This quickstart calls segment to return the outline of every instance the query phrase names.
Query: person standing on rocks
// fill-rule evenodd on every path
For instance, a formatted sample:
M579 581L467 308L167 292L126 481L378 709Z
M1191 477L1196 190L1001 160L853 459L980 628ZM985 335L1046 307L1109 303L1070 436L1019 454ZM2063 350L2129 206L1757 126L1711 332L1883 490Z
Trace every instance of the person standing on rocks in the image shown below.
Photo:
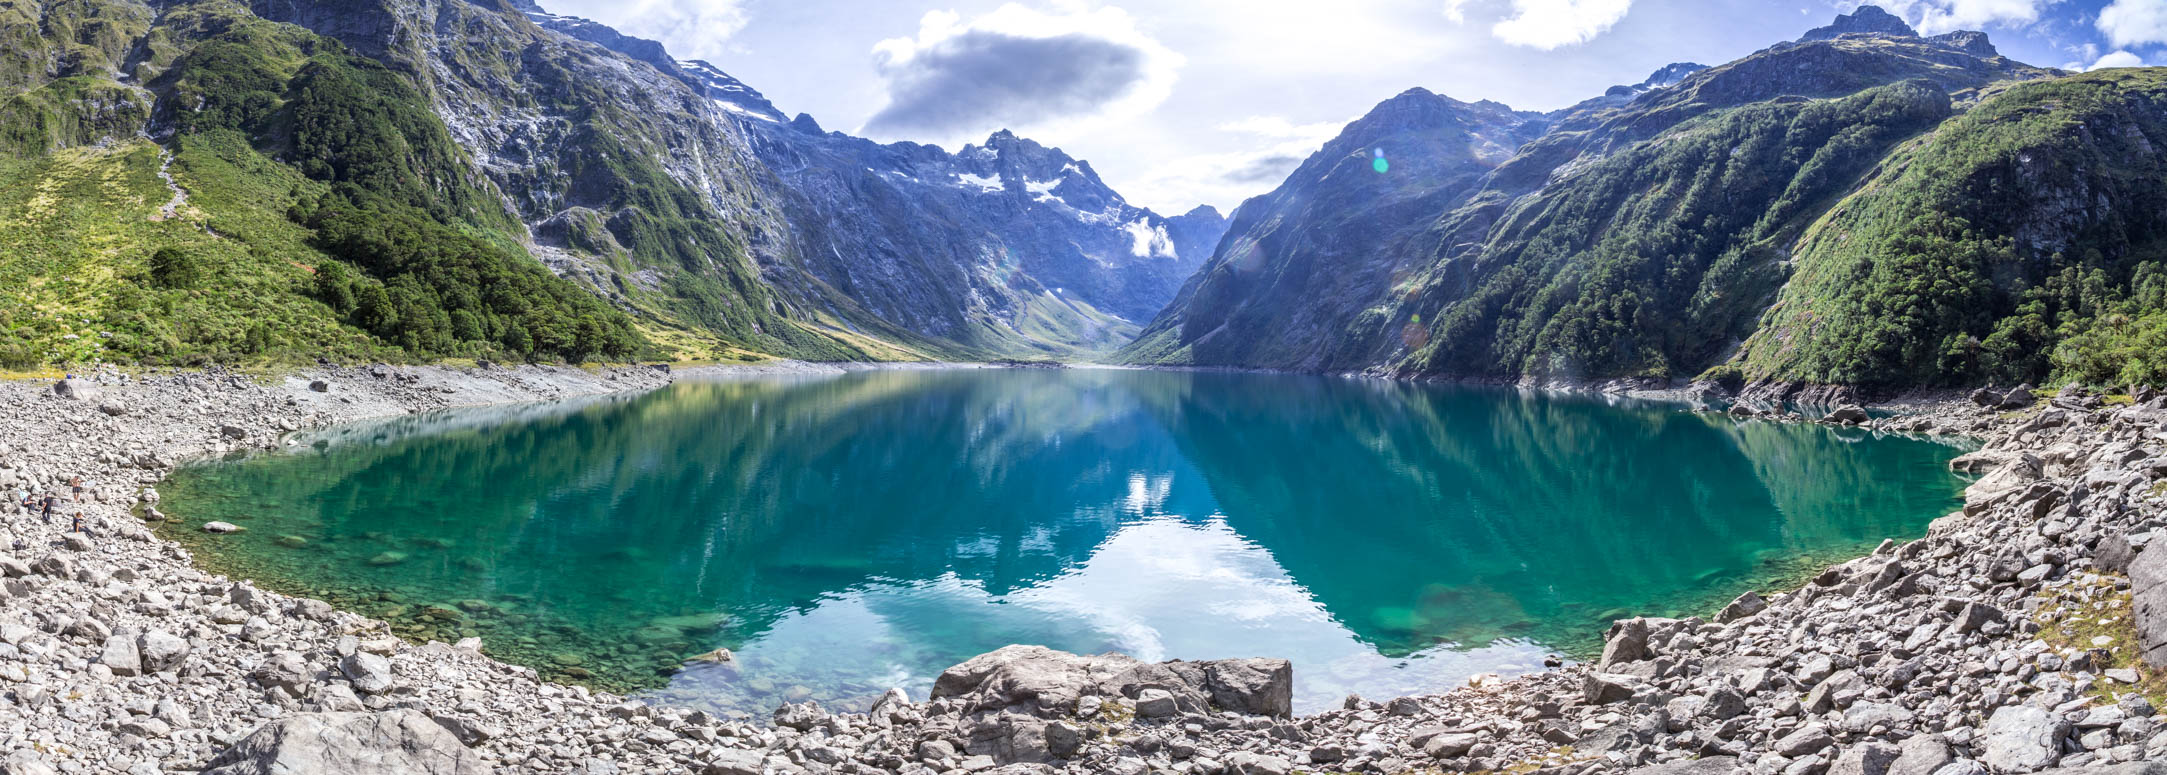
M44 523L50 524L57 505L58 499L56 494L48 492L44 497L42 518Z
M73 502L80 503L84 489L83 480L79 474L71 478L70 483L73 493Z

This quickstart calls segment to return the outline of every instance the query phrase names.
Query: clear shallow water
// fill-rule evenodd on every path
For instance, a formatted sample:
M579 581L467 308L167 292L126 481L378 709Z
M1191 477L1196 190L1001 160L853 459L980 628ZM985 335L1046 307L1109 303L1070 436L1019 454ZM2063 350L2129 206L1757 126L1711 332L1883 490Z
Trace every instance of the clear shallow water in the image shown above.
M1145 659L1283 656L1295 660L1298 709L1319 711L1350 691L1378 697L1451 687L1474 673L1534 670L1545 652L1587 653L1610 618L1630 614L1707 614L1737 592L1797 576L1890 537L1910 537L1956 506L1962 482L1944 469L1951 446L1817 426L1768 424L1598 398L1318 377L1077 369L881 371L834 376L684 382L649 395L444 413L332 430L282 452L188 467L161 488L180 523L164 529L211 567L387 619L411 638L481 636L489 653L564 678L753 713L799 697L860 709L892 685L922 698L940 669L1008 643L1038 643L1075 652L1123 651ZM716 646L734 650L730 664L683 663ZM216 537L195 528L218 518L248 530Z

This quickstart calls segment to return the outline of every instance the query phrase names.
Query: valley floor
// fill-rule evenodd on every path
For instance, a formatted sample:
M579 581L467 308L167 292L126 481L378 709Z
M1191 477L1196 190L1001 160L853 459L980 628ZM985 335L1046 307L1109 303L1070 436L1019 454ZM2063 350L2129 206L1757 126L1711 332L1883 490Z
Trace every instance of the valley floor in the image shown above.
M2167 474L2167 403L2109 407L2081 397L2011 413L1945 404L1876 428L1979 436L1986 446L1959 461L1989 474L1970 489L1965 510L1936 522L1928 536L1836 567L1797 591L1743 598L1710 620L1625 620L1614 627L1602 661L1420 697L1347 701L1345 710L1287 718L1285 663L1269 659L1155 665L1010 647L944 673L931 699L890 696L870 713L832 714L808 705L785 706L770 723L645 704L539 680L531 669L490 660L478 644L400 643L383 623L204 572L143 524L160 517L154 485L176 461L278 442L290 430L446 407L653 389L674 376L655 370L377 368L320 370L265 382L222 373L90 377L76 398L57 396L50 381L0 383L0 487L60 491L82 475L86 493L48 523L7 501L0 560L0 740L6 773L216 771L703 773L1233 773L1466 771L1851 773L2021 772L2167 757L2167 731L2156 732L2150 700L2166 683L2138 665L2134 609L2167 588L2167 552L2132 553L2167 517L2155 480ZM834 367L784 364L690 370L718 374ZM91 533L66 532L78 508Z

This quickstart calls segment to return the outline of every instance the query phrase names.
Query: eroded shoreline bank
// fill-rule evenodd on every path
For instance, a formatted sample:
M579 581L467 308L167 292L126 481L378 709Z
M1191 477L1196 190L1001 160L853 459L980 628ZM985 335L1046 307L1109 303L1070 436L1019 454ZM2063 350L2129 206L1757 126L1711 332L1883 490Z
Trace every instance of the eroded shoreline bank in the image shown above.
M1985 719L2020 700L2060 696L2048 688L1995 690L2016 672L1969 675L1968 659L2025 653L2037 676L2040 651L2025 644L2020 591L2080 585L2100 537L2161 512L2157 495L2087 486L2046 549L2005 582L1992 567L1975 584L1962 570L2036 520L2038 490L2084 485L2104 451L2121 466L2162 424L2160 407L2065 409L2059 424L1949 406L1904 420L1907 430L1965 433L1987 439L1982 461L2022 468L2026 450L2040 460L2037 472L1992 475L2024 485L1980 495L1977 515L1939 522L1929 537L1842 565L1827 581L1773 599L1760 614L1719 623L1661 620L1622 626L1605 661L1424 697L1352 702L1346 711L1283 719L1271 666L1215 666L1203 672L1040 654L1009 654L937 685L935 702L884 701L872 714L832 714L794 705L769 724L726 720L540 681L532 672L450 644L401 644L376 621L208 575L130 516L138 491L173 461L270 441L286 430L450 406L647 389L669 381L657 370L393 370L380 376L361 369L291 377L271 386L215 372L120 380L81 400L52 397L48 382L0 385L12 445L0 457L43 487L80 473L93 485L85 509L97 537L70 542L61 525L14 517L6 617L0 631L0 689L10 689L5 737L24 767L79 764L91 771L189 771L262 726L320 723L322 711L422 721L421 736L463 747L448 772L941 772L1007 766L1014 771L1145 772L1407 771L1545 766L1621 770L1665 761L1803 774L1884 754L1977 761L1991 754ZM2099 761L2147 756L2150 737L2116 726L2106 745L2074 753ZM1964 700L1944 709L1910 701L1931 688ZM2046 711L2072 729L2086 706ZM1804 629L1807 647L1780 645Z

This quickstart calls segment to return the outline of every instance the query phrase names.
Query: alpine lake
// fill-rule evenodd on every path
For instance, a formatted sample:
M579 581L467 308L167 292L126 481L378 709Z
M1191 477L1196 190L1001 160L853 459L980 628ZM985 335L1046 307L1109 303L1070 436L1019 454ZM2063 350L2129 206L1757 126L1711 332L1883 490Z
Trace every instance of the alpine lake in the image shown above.
M872 370L838 375L690 379L644 394L431 413L295 435L284 449L191 464L162 485L165 536L188 546L206 568L383 619L410 640L481 637L486 653L557 679L719 711L763 714L786 700L861 711L891 686L922 700L941 669L1013 642L1152 660L1274 656L1294 661L1297 712L1327 710L1349 692L1376 698L1448 690L1476 674L1536 671L1547 653L1588 657L1613 617L1709 615L1740 592L1788 585L1889 538L1911 538L1958 505L1963 481L1945 468L1957 444L1815 425L1740 421L1670 403L1334 377L1076 368ZM212 536L199 528L215 519L246 531Z

